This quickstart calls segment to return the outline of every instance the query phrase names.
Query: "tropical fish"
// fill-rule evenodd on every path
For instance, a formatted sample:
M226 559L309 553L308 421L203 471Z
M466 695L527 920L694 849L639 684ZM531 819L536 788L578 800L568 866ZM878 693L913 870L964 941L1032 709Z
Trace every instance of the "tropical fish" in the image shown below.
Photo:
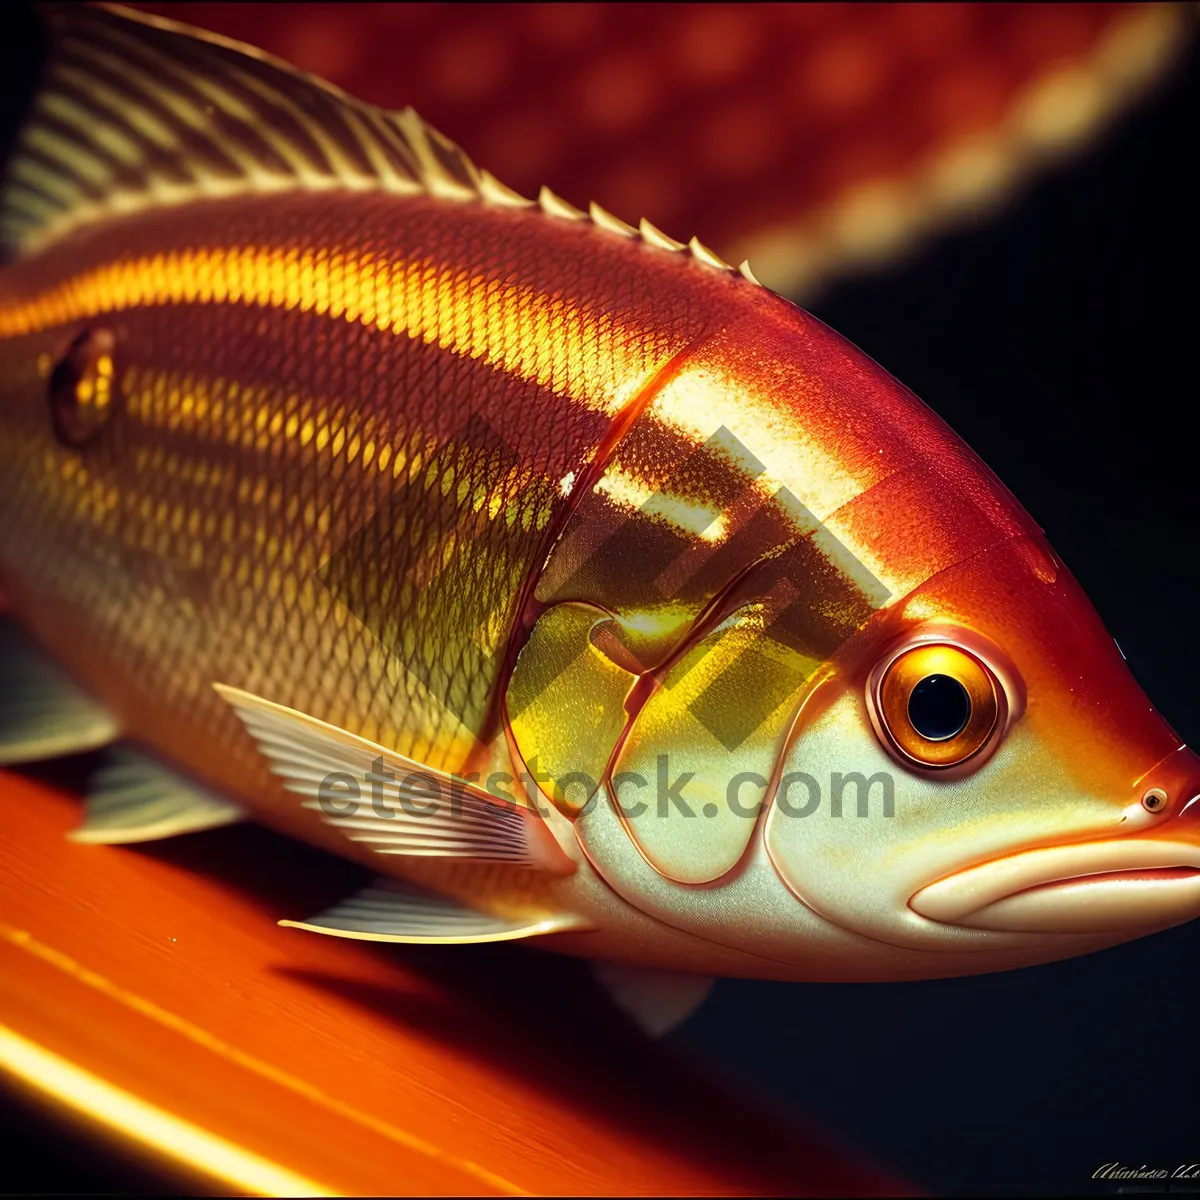
M507 188L414 114L380 111L256 51L164 20L95 7L47 5L48 57L8 169L0 214L8 262L0 277L0 582L15 619L5 647L0 762L15 763L107 746L76 841L129 843L252 819L376 869L379 883L297 926L320 933L400 943L523 940L596 960L623 1003L660 1028L695 1004L713 975L858 981L967 975L1076 955L1191 919L1200 911L1200 763L1146 699L1088 599L1015 498L931 410L833 331L704 248L542 191L535 202Z

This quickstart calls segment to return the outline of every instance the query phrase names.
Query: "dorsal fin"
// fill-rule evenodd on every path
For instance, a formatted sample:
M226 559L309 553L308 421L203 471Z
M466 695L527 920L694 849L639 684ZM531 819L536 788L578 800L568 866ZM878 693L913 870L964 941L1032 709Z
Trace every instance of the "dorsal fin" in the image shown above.
M464 151L424 122L412 108L390 113L355 99L340 89L252 47L163 18L108 5L53 3L39 6L50 40L41 79L6 173L0 210L0 238L8 255L28 253L77 226L105 216L222 195L295 189L358 188L510 207L536 206L474 165ZM608 232L631 228L604 214L599 221L543 189L539 206L548 216L584 220ZM708 267L735 272L693 238L691 256ZM641 240L662 248L684 247L643 221Z
M337 89L252 48L165 19L121 9L78 4L48 4L41 9L51 43L40 83L6 177L3 237L9 247L23 251L74 226L108 214L237 192L330 187L363 187L409 194L425 192L447 198L475 198L478 174L462 152L424 126L415 113L388 114L358 102Z

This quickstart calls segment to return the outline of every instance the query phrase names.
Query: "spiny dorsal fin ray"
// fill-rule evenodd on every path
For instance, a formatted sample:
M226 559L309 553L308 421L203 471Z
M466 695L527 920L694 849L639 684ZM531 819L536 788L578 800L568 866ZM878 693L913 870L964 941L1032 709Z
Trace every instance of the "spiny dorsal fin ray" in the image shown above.
M474 165L463 150L423 121L412 108L388 113L250 46L163 18L112 6L48 4L40 8L50 36L50 49L40 84L5 179L0 214L0 240L9 252L26 253L79 225L110 215L216 196L295 189L360 188L509 207L540 207L549 217L585 221L608 233L636 232L646 244L673 251L686 248L644 221L634 230L594 205L586 214L544 188L536 201L526 199ZM714 269L732 270L694 239L686 247L695 260Z
M41 9L51 40L46 66L6 179L3 234L6 244L21 251L74 226L105 215L217 195L296 188L357 187L448 196L456 164L467 160L425 140L412 144L415 113L383 114L325 83L255 49L167 20L121 9L72 4L50 4ZM463 189L474 188L474 170L459 167Z

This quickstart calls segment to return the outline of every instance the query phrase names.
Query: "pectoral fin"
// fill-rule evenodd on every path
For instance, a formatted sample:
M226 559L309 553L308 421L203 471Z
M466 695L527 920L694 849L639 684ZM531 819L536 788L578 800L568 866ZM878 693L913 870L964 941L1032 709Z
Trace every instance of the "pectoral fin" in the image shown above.
M565 875L576 869L537 813L505 796L494 795L469 781L430 768L337 727L243 691L217 683L214 688L234 708L273 772L283 779L286 788L302 797L301 806L320 812L323 820L350 841L364 843L380 854L469 859L528 867Z
M0 622L0 766L35 762L94 749L107 745L121 734L116 720L104 707L74 684L67 675L9 622Z
M674 1029L696 1010L710 992L715 981L714 977L606 962L594 962L593 972L617 1005L651 1036L660 1036Z
M122 844L144 842L226 825L242 820L245 815L237 805L216 795L151 759L135 752L123 749L109 753L108 762L90 779L84 822L67 836L73 841L94 844Z
M553 914L538 918L508 918L484 913L452 899L390 879L381 879L353 896L305 922L282 920L279 925L339 937L382 942L439 944L471 944L522 939L543 934L592 928L587 922L571 914Z

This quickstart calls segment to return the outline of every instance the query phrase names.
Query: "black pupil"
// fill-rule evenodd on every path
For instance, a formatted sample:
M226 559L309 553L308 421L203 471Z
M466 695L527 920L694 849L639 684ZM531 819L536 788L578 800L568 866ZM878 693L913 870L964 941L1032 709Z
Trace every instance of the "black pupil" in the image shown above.
M964 729L970 717L971 707L968 693L959 681L948 675L934 674L924 678L913 688L908 705L909 720L917 733L928 741L942 741L954 737Z

